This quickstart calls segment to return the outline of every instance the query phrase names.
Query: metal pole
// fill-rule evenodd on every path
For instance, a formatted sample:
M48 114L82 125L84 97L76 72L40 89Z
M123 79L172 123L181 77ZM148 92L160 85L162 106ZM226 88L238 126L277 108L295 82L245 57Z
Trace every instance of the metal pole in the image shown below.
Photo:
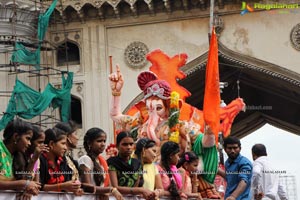
M210 31L209 29L210 36L212 33L213 24L214 12L214 0L210 0L210 27L209 25Z

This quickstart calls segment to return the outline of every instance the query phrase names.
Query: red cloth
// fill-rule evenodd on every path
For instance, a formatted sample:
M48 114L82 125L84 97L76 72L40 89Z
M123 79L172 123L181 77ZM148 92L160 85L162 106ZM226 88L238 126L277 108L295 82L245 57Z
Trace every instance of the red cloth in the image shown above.
M219 75L218 52L218 47L217 38L213 27L211 38L210 41L210 45L207 64L206 69L205 88L204 101L203 111L204 113L204 120L207 126L208 124L216 137L217 140L219 131L220 123L220 96L219 79Z
M48 165L48 172L50 176L51 177L47 180L47 184L50 184L63 183L65 179L63 173L60 169L60 166L63 161L63 159L62 157L58 157L56 161L56 164L52 161L48 159L48 155L45 153L43 153L43 156L47 159Z
M103 177L105 177L104 180L104 187L106 187L110 185L110 180L108 172L108 166L106 161L100 154L98 157L100 164L104 169L105 176Z

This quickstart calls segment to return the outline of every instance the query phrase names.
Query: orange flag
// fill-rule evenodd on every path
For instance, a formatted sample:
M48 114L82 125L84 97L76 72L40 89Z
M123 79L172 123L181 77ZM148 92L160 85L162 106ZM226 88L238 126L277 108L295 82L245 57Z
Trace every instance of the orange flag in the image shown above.
M220 124L220 97L219 78L219 74L218 51L218 46L216 34L214 29L213 27L212 34L210 40L210 45L207 64L206 69L205 88L204 101L203 111L204 113L204 118L205 124L210 126L211 129L215 135L217 141Z

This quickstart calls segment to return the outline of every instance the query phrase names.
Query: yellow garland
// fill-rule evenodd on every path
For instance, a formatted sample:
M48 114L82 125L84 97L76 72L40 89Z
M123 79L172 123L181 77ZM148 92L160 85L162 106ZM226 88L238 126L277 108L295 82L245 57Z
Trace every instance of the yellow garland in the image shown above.
M174 90L171 94L170 99L170 106L171 110L173 108L179 109L179 93L175 91Z
M173 91L170 96L170 109L173 110L178 111L179 109L179 98L180 96L178 92L174 91ZM171 127L169 127L170 129L169 141L172 141L176 143L179 143L179 129L178 122L175 126Z
M174 143L179 143L179 131L178 130L176 131L171 133L169 139L169 141L176 142Z

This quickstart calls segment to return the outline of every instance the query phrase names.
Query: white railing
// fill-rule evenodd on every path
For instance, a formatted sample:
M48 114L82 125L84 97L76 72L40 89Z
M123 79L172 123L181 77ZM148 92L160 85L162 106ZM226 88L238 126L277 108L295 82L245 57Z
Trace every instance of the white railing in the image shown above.
M49 192L40 192L39 195L35 196L32 196L31 200L97 200L100 198L96 195L92 194L85 194L81 196L75 196L71 193L67 193ZM17 195L21 193L17 193L14 191L0 191L0 200L15 200L17 199ZM137 196L128 195L124 196L125 200L145 200L144 198ZM168 200L171 198L163 197L158 198L161 200ZM109 200L115 200L115 197L111 196L109 196Z

